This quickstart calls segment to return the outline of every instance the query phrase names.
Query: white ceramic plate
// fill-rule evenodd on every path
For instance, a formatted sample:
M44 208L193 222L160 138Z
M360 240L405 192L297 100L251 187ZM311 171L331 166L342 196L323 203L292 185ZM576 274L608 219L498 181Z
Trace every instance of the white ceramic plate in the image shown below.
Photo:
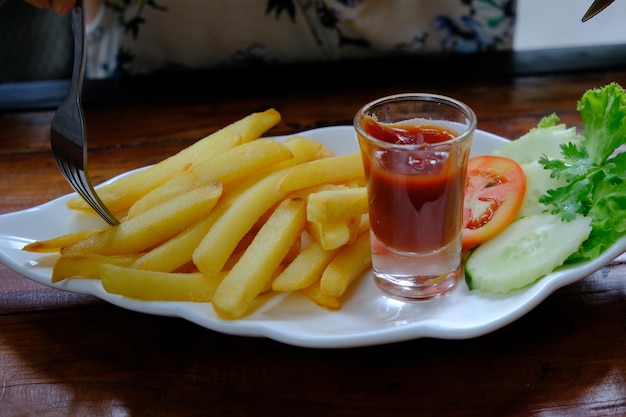
M380 293L367 272L346 299L342 309L338 311L325 310L297 293L270 295L260 308L247 317L234 321L224 320L216 316L210 303L160 302L140 301L106 293L98 280L71 279L55 284L50 283L53 256L30 253L20 250L25 244L82 229L104 225L98 217L67 210L65 203L72 195L68 195L31 209L0 216L0 261L13 270L39 283L72 292L90 294L123 308L149 314L180 317L214 331L241 336L267 337L290 345L319 348L346 348L390 343L426 337L446 339L466 339L486 334L507 325L527 313L557 289L586 277L610 262L626 250L626 238L622 239L597 259L546 276L532 286L509 295L492 295L469 291L465 283L461 283L450 295L439 300L419 303L405 303L387 298ZM338 153L354 152L359 149L352 126L338 126L302 132L303 136L318 139ZM472 156L486 154L502 146L507 140L483 131L476 131L472 148Z

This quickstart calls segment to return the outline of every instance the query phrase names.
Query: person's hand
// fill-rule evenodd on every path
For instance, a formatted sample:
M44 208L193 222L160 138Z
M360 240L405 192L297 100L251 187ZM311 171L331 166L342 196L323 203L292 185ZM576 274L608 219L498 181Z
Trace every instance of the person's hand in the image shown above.
M30 4L38 8L42 8L43 9L48 8L52 9L55 13L60 14L69 14L76 4L76 0L24 0L25 2Z

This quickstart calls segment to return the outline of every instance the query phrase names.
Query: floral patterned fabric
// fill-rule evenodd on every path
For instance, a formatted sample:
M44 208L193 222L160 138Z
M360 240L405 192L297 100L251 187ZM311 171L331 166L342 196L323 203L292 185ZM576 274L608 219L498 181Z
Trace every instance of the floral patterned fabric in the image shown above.
M512 48L515 18L516 0L226 0L106 0L95 20L88 25L88 55L87 76L93 78L151 72L241 66L270 65L286 63L381 57L391 55L441 53L471 53L508 50Z

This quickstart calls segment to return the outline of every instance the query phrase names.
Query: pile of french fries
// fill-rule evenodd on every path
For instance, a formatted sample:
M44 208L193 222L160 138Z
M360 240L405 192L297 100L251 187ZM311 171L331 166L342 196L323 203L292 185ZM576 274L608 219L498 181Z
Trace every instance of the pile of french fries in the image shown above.
M76 278L100 279L106 291L140 300L211 302L218 315L228 319L237 319L251 313L270 292L296 291L321 306L332 310L341 309L342 299L351 285L371 264L367 200L362 162L359 153L338 156L318 141L295 135L283 141L263 138L263 134L278 123L282 117L275 109L253 113L196 142L187 148L157 164L98 188L100 198L121 220L120 225L84 230L28 244L23 250L41 253L59 252L59 256L53 267L52 282ZM67 201L70 209L90 211L89 206L78 196Z

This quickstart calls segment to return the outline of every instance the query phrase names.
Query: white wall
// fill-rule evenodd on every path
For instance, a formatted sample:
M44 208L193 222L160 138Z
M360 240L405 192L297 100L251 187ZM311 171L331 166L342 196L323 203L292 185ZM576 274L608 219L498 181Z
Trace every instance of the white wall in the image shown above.
M518 50L576 46L585 46L603 44L626 44L626 0L616 0L602 12L591 19L583 23L581 19L594 0L518 0L518 13L514 43L514 48Z

